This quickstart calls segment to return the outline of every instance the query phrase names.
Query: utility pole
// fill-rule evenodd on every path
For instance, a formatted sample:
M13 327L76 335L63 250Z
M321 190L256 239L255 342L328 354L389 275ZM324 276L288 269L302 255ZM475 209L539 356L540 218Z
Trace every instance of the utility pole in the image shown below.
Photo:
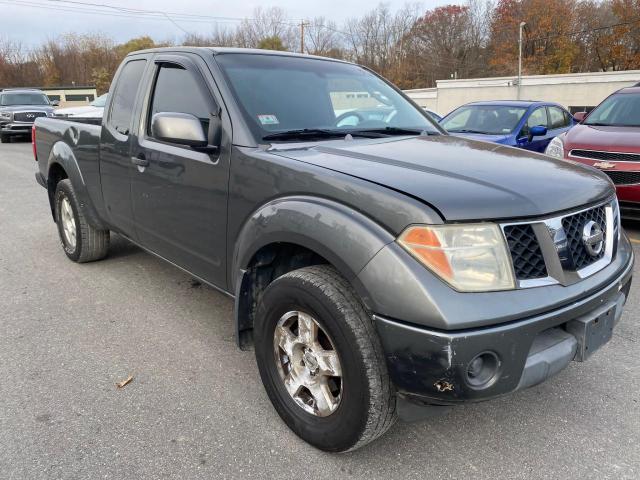
M519 26L519 46L518 69L517 92L517 99L520 100L521 98L521 93L522 71L522 50L523 34L523 30L526 25L526 22L522 21Z
M300 53L304 53L304 28L309 25L309 23L304 21L305 20L301 20L300 25Z

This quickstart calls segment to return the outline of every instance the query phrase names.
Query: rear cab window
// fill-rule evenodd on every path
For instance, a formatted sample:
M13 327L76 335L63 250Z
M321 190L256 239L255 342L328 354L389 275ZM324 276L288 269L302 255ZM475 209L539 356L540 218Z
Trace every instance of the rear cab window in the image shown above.
M128 135L131 128L134 107L136 102L137 92L145 69L146 63L145 59L133 60L126 63L117 79L115 89L111 101L107 124L122 135Z

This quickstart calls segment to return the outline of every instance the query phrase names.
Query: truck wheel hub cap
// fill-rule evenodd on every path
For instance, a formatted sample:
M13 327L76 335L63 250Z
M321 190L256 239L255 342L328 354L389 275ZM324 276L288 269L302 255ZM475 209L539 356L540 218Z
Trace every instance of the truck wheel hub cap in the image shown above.
M64 196L60 203L60 219L64 236L65 243L70 247L75 249L76 243L76 224L71 205L68 197Z
M331 415L339 406L342 395L342 373L340 359L332 341L326 332L311 315L298 311L291 311L284 314L278 321L274 331L274 351L277 370L286 390L295 403L305 411L315 416L324 417Z
M594 257L598 256L602 251L604 244L604 234L600 225L592 220L584 224L582 237L583 243L588 254Z

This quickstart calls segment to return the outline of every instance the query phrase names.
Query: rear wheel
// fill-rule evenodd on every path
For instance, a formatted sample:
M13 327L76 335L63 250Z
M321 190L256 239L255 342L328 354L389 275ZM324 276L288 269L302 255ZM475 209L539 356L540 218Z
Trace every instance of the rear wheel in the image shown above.
M87 221L79 206L78 200L70 180L64 179L57 184L55 195L55 217L62 246L68 258L78 263L82 263L99 260L105 257L108 251L110 238L108 230L95 229Z
M256 359L265 388L276 410L288 426L304 440L322 450L339 452L357 449L382 435L395 421L395 395L389 379L381 346L371 320L349 283L333 268L325 265L302 268L286 274L273 281L266 289L259 302L255 323Z

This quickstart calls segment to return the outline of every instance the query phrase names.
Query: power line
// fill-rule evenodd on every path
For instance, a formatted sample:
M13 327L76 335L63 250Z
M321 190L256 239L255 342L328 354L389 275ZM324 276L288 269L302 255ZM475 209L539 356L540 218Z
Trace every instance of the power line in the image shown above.
M526 41L533 42L551 39L553 38L568 37L599 31L606 30L613 28L632 25L640 22L640 18L632 20L604 26L591 28L578 31L563 33L556 34L529 39Z

